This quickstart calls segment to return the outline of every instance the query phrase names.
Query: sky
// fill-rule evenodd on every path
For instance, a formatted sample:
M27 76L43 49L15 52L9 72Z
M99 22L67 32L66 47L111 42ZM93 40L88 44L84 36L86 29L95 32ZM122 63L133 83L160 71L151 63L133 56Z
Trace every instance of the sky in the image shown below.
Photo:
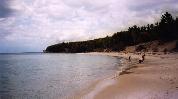
M48 46L54 44L62 42L77 41L92 39L106 36L122 30L126 30L129 26L136 25L145 25L151 23L157 22L160 18L161 14L168 10L171 13L175 16L178 16L178 0L0 0L0 53L30 52L39 52L43 50Z

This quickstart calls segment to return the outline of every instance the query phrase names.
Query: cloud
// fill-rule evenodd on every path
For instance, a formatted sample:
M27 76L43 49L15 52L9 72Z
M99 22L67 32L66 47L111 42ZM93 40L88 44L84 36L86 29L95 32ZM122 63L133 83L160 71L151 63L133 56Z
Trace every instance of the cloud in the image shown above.
M107 35L111 35L112 33L127 29L129 25L130 26L135 24L140 25L151 23L153 23L159 19L162 12L169 11L175 15L177 15L178 7L178 1L176 0L116 0L10 0L1 0L0 8L0 12L3 12L2 14L0 13L0 35L1 37L0 44L3 40L3 43L7 44L6 48L10 46L18 45L21 46L16 48L22 50L30 49L39 50L45 49L45 47L52 44L61 42L66 41L72 41L92 39L94 38L103 37ZM0 51L1 53L1 46Z
M9 3L10 5L10 0L0 0L0 18L4 18L7 17L13 12L12 9L11 10Z

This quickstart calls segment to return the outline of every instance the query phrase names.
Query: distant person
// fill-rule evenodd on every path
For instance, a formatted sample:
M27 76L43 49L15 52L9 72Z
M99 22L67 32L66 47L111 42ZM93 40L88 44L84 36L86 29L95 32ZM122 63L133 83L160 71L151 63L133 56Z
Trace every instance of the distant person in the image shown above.
M142 55L142 59L144 62L145 58L145 55L146 54Z
M131 61L131 56L129 56L129 61Z
M145 54L141 56L143 57L140 59L139 58L139 63L140 63L144 62L145 58Z
M164 54L167 54L167 49L165 48L164 50Z

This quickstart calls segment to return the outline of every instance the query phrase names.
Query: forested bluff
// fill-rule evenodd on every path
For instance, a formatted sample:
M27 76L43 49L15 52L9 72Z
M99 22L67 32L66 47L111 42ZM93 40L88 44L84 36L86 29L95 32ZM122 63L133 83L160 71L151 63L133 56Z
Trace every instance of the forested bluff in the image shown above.
M124 50L127 46L131 46L156 40L158 40L162 42L166 42L174 40L178 40L178 17L173 17L169 12L165 12L161 17L159 21L154 24L148 24L144 26L141 26L139 27L135 25L131 27L129 27L127 31L123 31L115 33L111 36L108 36L104 38L100 38L92 40L84 41L71 42L67 42L59 43L54 45L48 46L44 52L49 53L73 53L90 52L94 52L113 51L120 51Z

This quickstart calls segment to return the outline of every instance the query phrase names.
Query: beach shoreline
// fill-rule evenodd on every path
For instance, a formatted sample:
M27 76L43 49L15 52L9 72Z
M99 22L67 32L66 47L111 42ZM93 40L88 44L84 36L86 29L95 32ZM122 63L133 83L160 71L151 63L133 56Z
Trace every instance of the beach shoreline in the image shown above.
M71 99L140 99L176 99L178 96L178 77L176 76L178 72L178 54L169 54L165 55L161 54L160 53L155 55L149 54L146 53L146 60L142 64L138 64L136 63L132 64L127 68L124 69L121 73L117 73L111 77L105 78L105 79L94 82L89 88L85 89ZM124 54L126 53L116 53L118 52L104 53L93 52L91 53L85 53L83 54L98 55L105 55L117 57L122 57L127 59L130 55L133 62L133 60L138 61L141 56L141 55L130 53Z

